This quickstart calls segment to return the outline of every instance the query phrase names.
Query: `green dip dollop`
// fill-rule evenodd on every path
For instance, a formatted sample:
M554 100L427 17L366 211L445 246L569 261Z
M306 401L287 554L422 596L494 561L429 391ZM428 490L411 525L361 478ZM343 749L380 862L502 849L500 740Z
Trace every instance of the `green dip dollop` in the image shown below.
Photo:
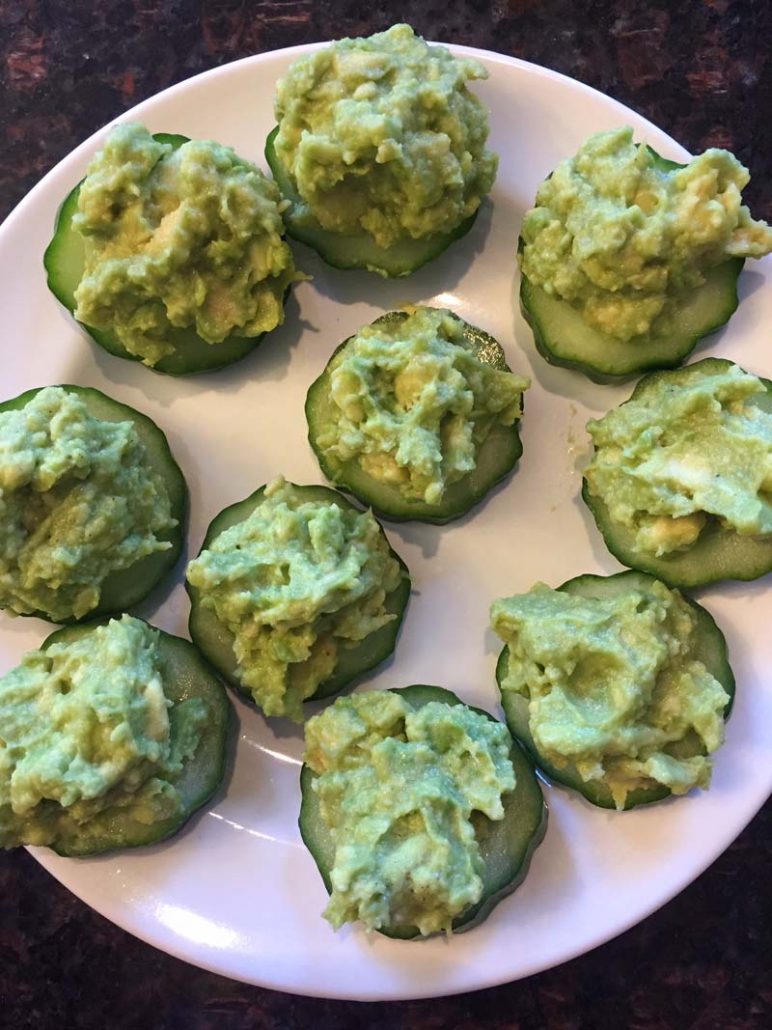
M409 310L405 319L379 320L359 330L336 355L330 367L330 389L334 418L318 432L318 445L342 462L354 460L372 478L397 488L403 496L438 505L447 486L474 470L478 451L495 425L511 426L521 415L523 393L530 381L480 361L464 338L464 322L447 310L422 307Z
M706 270L734 257L759 257L772 251L772 229L763 221L754 221L741 201L741 189L749 182L749 173L729 151L711 148L680 168L664 171L646 145L635 145L631 128L625 127L591 135L574 156L560 163L538 189L535 206L525 214L522 229L523 250L520 257L522 272L532 284L578 308L588 326L625 342L652 332L665 333L672 322L678 297L702 285Z
M609 598L582 598L538 584L528 593L498 600L491 606L491 626L509 648L508 672L500 684L503 693L515 692L528 700L529 728L539 753L556 768L574 767L584 782L599 781L607 786L617 807L623 808L628 794L653 782L667 786L673 794L683 794L695 786L708 787L711 771L710 754L723 743L723 713L730 698L720 683L693 654L697 624L693 610L679 593L655 580L645 589L633 589ZM705 753L679 758L679 743L701 741Z
M763 382L733 364L722 369L698 374L687 369L679 373L662 373L649 382L645 391L587 426L596 451L585 473L588 491L606 504L612 522L632 530L636 550L658 557L692 546L712 517L741 536L756 536L772 534L772 412L754 403L768 395Z
M206 342L215 346L230 336L255 337L280 325L284 319L283 300L286 289L297 277L290 248L283 242L282 202L276 185L231 149L211 141L189 141L176 149L154 139L142 125L130 124L115 127L90 164L79 191L78 210L71 223L84 239L86 267L75 293L75 317L88 326L113 332L124 349L151 367L176 350L170 340L172 329L190 327Z
M57 840L77 836L80 843L103 836L115 815L149 825L182 814L183 804L175 783L185 760L195 752L207 713L202 700L193 697L174 706L174 735L170 731L170 703L164 695L158 631L127 615L91 630L70 642L60 642L26 654L20 665L0 678L0 846L56 844Z
M498 158L484 148L489 128L486 110L465 84L488 76L478 61L453 57L445 47L427 45L408 25L401 24L367 38L343 39L296 61L277 85L275 112L279 128L274 144L277 157L288 173L301 201L296 215L337 234L368 234L380 248L388 248L402 238L419 238L449 232L475 212L494 182Z
M102 584L111 573L130 567L142 557L171 548L171 544L159 537L177 524L171 515L170 497L161 478L151 466L132 422L109 422L91 416L81 398L57 386L38 391L22 409L0 411L0 606L20 615L42 611L55 621L82 617L99 605Z
M515 788L515 774L509 755L511 740L506 727L465 706L431 702L415 709L396 692L367 692L340 699L306 724L306 762L317 776L312 785L319 797L321 815L335 839L335 860L331 871L332 895L324 915L335 928L358 919L370 930L396 925L417 927L420 933L451 932L454 918L481 898L483 862L470 816L479 811L493 821L504 818L501 796Z
M302 493L280 478L267 486L262 500L249 517L222 532L188 565L187 579L200 592L199 603L213 612L219 622L231 633L239 680L267 715L284 716L303 722L302 704L335 670L340 650L352 647L397 617L384 609L384 598L399 586L403 573L373 515L342 504L303 499Z

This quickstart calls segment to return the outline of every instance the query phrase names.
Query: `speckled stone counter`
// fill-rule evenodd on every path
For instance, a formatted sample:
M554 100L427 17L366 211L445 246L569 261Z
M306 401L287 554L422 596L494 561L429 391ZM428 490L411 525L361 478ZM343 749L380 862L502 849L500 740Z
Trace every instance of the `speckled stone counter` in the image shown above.
M694 151L710 145L729 146L750 168L754 177L746 195L755 215L772 219L772 5L766 0L642 0L499 0L442 0L372 15L372 6L343 0L200 0L129 0L56 4L46 0L0 0L1 107L0 216L4 215L48 169L91 132L136 102L197 72L255 52L338 36L370 34L408 11L417 30L426 37L493 49L554 68L596 87L640 111ZM695 884L642 924L590 954L528 980L477 993L435 1001L368 1005L304 999L234 983L163 955L112 926L65 891L24 852L0 856L0 1027L68 1030L72 1028L334 1028L367 1026L443 1030L466 1028L645 1030L750 1030L772 1026L772 891L772 809L768 805L731 847Z

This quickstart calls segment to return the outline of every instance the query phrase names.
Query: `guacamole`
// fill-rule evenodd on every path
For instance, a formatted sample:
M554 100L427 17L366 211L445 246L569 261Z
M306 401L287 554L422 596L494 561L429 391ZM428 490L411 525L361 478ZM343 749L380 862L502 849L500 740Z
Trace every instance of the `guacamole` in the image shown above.
M665 171L647 146L633 144L632 129L628 127L591 135L575 156L562 162L537 190L536 205L525 214L522 229L521 269L530 283L578 308L589 327L626 342L652 333L665 334L674 328L678 298L705 282L705 271L732 258L759 257L772 251L772 227L751 218L748 208L741 204L741 190L749 180L749 172L726 150L710 149L684 166Z
M170 731L170 702L165 698L157 631L141 621L125 615L69 642L60 642L26 654L20 665L0 678L0 846L9 847L22 844L51 845L62 837L100 835L116 814L148 825L178 815L183 806L174 783L186 759L195 752L207 714L202 699L191 698L174 706L174 736Z
M644 554L660 557L693 545L712 518L741 536L772 535L772 413L755 403L767 394L764 383L733 364L697 373L698 365L679 373L663 373L647 382L646 390L587 426L595 446L595 455L584 473L589 494L605 502L612 522L628 528L634 535L634 548Z
M403 571L372 514L334 503L305 500L297 489L280 478L267 486L262 501L247 518L220 532L188 567L187 580L199 593L197 600L202 608L210 609L231 635L238 679L267 715L286 716L298 722L303 720L302 702L313 695L321 683L331 677L342 654L397 617L384 609L385 598L401 583Z
M488 133L487 113L479 101L467 88L466 82L488 77L484 68L476 60L454 57L443 47L430 47L407 25L401 24L367 38L344 39L297 60L277 85L275 108L279 131L274 141L276 155L289 177L298 198L297 220L338 234L367 235L381 248L388 248L403 239L416 239L450 232L475 212L493 184L498 158L484 148Z
M85 268L75 294L75 317L88 326L112 332L126 351L152 366L175 351L171 338L175 329L191 327L205 343L216 345L231 336L255 337L282 324L284 291L297 277L290 249L283 240L282 204L277 187L253 165L237 156L232 149L210 141L188 141L175 150L171 144L158 141L142 125L117 125L90 164L79 191L78 210L71 223L84 240Z
M59 387L48 387L37 392L23 408L0 411L0 606L20 615L42 611L55 621L80 618L98 606L104 579L149 555L168 549L173 545L160 537L177 524L171 513L170 499L161 477L152 469L133 423L106 421L91 416L81 398Z
M317 776L312 785L319 797L321 816L336 841L330 901L324 915L336 929L348 921L361 920L369 930L395 925L417 927L421 935L451 930L454 918L481 899L483 863L470 816L477 811L494 821L504 819L501 796L515 788L515 774L509 755L511 739L504 726L467 707L432 701L415 710L399 693L367 692L340 699L307 723L305 761Z
M598 781L606 785L618 809L623 808L628 794L651 783L662 784L674 794L683 794L695 786L708 787L711 770L710 755L723 741L723 714L730 698L721 684L695 656L697 624L695 612L679 593L652 579L647 587L634 587L610 597L582 597L537 584L530 592L495 601L491 609L492 628L508 646L508 670L500 685L504 696L510 691L527 699L530 735L539 754L558 770L572 768L585 783Z
M464 323L449 311L422 307L409 310L405 319L380 320L359 330L331 361L329 378L333 417L317 434L319 449L342 462L355 461L371 478L397 488L403 497L439 504L448 485L457 481L475 469L478 450L496 425L511 426L521 415L523 393L530 381L481 361L465 341Z

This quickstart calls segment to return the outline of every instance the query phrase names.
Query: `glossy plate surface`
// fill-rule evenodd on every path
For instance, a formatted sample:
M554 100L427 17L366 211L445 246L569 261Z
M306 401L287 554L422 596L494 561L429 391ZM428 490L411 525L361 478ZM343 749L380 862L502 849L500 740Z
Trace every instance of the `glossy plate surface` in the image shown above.
M488 604L496 597L525 590L537 579L556 585L580 573L617 571L578 495L588 444L583 424L628 396L632 386L603 387L541 361L516 307L518 279L514 256L521 217L544 176L590 132L629 123L663 155L682 160L686 152L661 132L621 105L560 75L505 57L457 48L484 61L491 77L474 88L491 108L491 145L502 157L495 192L468 236L409 279L389 282L363 272L337 272L298 245L298 263L315 278L294 291L283 328L268 336L254 354L223 372L185 379L167 378L102 352L81 333L46 288L42 260L59 202L80 178L103 133L87 141L51 172L12 214L0 233L2 397L58 381L94 386L149 414L165 432L192 490L189 553L195 555L211 517L281 471L296 482L322 482L307 440L303 406L306 391L340 341L381 313L409 302L445 305L498 338L514 371L532 376L522 427L524 453L516 473L470 516L446 527L386 524L389 537L412 571L414 591L394 660L367 682L380 688L423 682L441 684L471 703L498 711L494 671L499 644L487 627ZM772 601L767 580L713 588L698 595L726 632L738 684L736 705L710 791L623 815L601 811L561 789L546 789L551 823L524 885L480 927L451 939L401 943L348 928L336 935L319 916L327 895L297 832L301 733L286 722L267 722L240 701L237 753L228 789L176 839L140 853L90 860L63 860L40 848L33 854L61 882L111 920L163 950L229 976L292 992L357 999L398 999L460 992L522 977L582 953L629 927L678 892L724 850L764 801L772 785L772 684L768 670L768 630ZM261 165L264 140L273 123L270 100L275 80L306 47L245 60L194 78L144 103L125 117L157 130L218 139ZM772 321L772 265L751 261L740 282L743 301L729 327L699 347L695 356L728 356L754 372L772 376L767 330ZM0 669L6 670L47 635L50 626L2 615L0 619ZM179 580L138 612L169 631L184 635L189 605Z

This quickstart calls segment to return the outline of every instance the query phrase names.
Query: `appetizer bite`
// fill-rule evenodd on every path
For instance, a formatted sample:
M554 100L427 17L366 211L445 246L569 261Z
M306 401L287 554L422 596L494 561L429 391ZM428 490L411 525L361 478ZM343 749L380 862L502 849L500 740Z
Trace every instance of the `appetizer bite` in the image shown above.
M587 425L596 451L584 474L583 496L610 551L625 565L650 573L673 586L695 587L726 579L751 580L772 571L772 384L723 359L706 359L680 370L651 374L640 381L628 401Z
M310 442L325 476L389 519L443 523L465 514L511 471L523 451L517 427L529 381L510 372L500 346L492 337L446 310L422 307L387 313L339 345L321 376L310 387L306 402Z
M574 578L555 590L539 583L527 593L495 601L491 609L492 628L505 643L496 672L508 727L531 753L537 765L554 780L576 790L594 805L623 810L710 785L711 755L720 745L734 694L734 681L723 635L705 609L646 574L628 571L607 577L587 575Z
M365 268L385 276L405 276L435 257L471 228L481 202L494 183L498 158L484 147L488 134L487 111L467 87L467 82L488 77L481 63L468 58L456 58L444 47L427 45L408 25L401 24L367 38L343 39L297 60L278 83L275 104L277 125L266 141L266 159L285 198L291 203L284 216L289 234L317 250L326 262L340 268Z
M63 855L82 856L153 843L174 834L215 791L223 779L230 710L224 687L188 641L167 634L125 614L120 619L57 630L38 649L25 655L20 665L0 678L0 846L47 845Z
M148 417L92 388L67 385L34 389L0 405L0 607L12 614L33 615L55 622L66 622L124 610L142 600L174 565L181 551L187 500L187 486L162 432Z
M191 598L190 633L194 643L220 673L267 714L303 722L303 701L328 697L391 655L411 589L408 573L370 512L362 512L335 491L325 487L293 485L279 478L219 514L209 526L200 554L187 567L187 586Z
M502 725L484 711L464 705L454 694L438 687L417 685L394 691L371 691L340 699L306 724L306 758L301 774L302 802L299 823L301 834L316 863L331 897L323 916L336 928L355 920L388 936L403 939L469 928L486 918L492 908L521 882L546 828L547 810L531 762Z
M213 370L242 358L255 347L263 335L284 321L284 300L291 284L299 278L290 249L283 240L282 201L276 186L257 167L237 156L232 149L210 141L190 141L182 135L151 134L140 124L115 126L88 167L85 179L69 194L58 215L54 237L44 256L50 289L100 346L115 356L140 361L160 372L178 375Z
M656 368L679 366L701 338L726 323L737 306L737 279L746 257L760 257L772 251L772 229L765 222L753 220L739 193L751 176L730 152L711 148L685 165L663 159L648 146L634 143L630 127L590 135L575 156L562 162L537 190L536 205L525 214L518 253L522 274L520 297L523 313L533 330L537 349L551 363L576 369L601 382Z

